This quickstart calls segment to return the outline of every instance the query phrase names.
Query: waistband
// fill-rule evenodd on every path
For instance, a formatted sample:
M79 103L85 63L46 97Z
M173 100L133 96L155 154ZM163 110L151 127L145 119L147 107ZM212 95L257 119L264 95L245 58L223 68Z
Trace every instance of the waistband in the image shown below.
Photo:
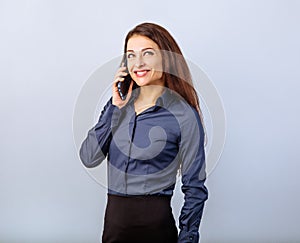
M108 199L125 200L125 201L134 200L145 200L158 201L162 200L170 201L172 197L172 195L137 195L119 195L115 194L107 193Z

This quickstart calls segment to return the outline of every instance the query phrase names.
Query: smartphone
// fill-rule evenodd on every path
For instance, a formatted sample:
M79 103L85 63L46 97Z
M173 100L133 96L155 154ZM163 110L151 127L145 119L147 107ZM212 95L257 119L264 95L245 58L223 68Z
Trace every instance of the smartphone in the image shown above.
M132 79L127 68L127 59L125 54L124 54L122 59L120 67L124 64L124 65L126 68L125 72L129 73L125 76L123 81L119 81L117 84L118 91L121 99L124 100L125 100L128 93L128 92Z
M123 81L119 81L117 84L118 91L120 96L122 100L125 100L128 93L128 92L132 79L130 75L127 70L126 72L128 73L125 77L124 75L124 79Z

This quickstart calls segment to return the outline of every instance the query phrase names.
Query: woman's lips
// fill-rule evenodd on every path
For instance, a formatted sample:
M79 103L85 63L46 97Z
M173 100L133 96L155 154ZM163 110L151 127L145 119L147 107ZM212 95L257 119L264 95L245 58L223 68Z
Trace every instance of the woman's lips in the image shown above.
M144 77L147 73L148 72L150 71L148 70L140 70L138 71L134 71L135 75L138 77Z

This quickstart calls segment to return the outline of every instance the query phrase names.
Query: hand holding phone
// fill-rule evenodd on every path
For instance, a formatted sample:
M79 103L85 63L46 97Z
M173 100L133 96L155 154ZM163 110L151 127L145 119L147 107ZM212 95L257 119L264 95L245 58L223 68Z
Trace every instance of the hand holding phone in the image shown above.
M124 100L126 99L130 85L130 84L132 80L131 76L129 75L128 70L125 71L128 73L126 76L121 76L125 79L122 81L118 81L117 84L118 91L121 99Z
M134 84L129 74L124 62L123 62L117 71L114 80L113 91L113 95L112 104L113 104L120 108L124 106L127 102L130 97L130 94L133 88Z

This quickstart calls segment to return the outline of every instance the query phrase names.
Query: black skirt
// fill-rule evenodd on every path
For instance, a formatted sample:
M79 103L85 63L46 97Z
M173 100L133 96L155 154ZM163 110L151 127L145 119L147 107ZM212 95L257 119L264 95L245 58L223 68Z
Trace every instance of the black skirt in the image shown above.
M104 221L104 228L102 238L102 243L177 243L178 233L170 204L171 200L171 196L131 196L127 197L108 194L108 199Z

